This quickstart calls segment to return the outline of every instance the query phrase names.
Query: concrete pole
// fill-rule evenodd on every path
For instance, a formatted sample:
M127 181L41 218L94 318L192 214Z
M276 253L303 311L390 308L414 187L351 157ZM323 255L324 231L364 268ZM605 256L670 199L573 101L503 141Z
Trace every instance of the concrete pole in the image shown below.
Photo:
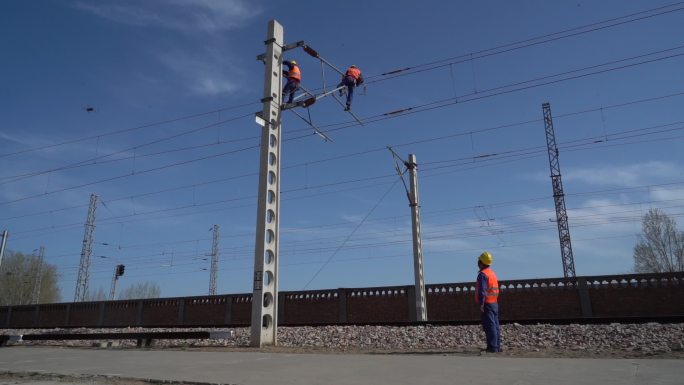
M410 203L412 218L413 252L414 256L414 275L415 279L416 315L417 321L427 321L427 312L425 288L423 270L422 238L421 231L417 174L417 166L415 154L409 154L407 165L410 175Z
M0 266L2 265L2 261L6 244L7 242L8 237L8 233L5 229L2 234L2 239L0 243Z
M279 235L280 180L281 120L281 107L282 49L284 38L283 26L275 20L269 22L264 59L265 69L265 76L263 106L261 117L265 123L262 129L260 157L260 165L255 250L250 344L254 347L273 346L277 345L277 318Z

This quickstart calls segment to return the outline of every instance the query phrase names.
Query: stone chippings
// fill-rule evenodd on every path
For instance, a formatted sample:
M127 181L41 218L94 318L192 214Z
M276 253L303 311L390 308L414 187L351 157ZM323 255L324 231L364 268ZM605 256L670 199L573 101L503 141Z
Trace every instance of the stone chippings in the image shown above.
M655 355L675 352L684 353L684 324L670 324L648 323L641 324L579 325L580 324L560 325L539 324L535 325L505 324L501 326L504 350L514 352L569 351L600 354L627 353L645 355ZM442 326L438 325L399 326L328 326L278 327L278 343L279 347L339 351L356 351L360 350L383 351L419 351L423 350L466 351L482 347L485 343L481 326L475 325ZM0 329L0 334L81 333L164 331L184 331L207 330L211 331L234 330L234 337L223 340L159 340L154 343L155 348L202 347L249 347L250 328L176 328L64 329ZM99 346L108 341L79 340L75 341L22 341L22 345ZM120 341L120 347L132 347L137 344L134 340Z

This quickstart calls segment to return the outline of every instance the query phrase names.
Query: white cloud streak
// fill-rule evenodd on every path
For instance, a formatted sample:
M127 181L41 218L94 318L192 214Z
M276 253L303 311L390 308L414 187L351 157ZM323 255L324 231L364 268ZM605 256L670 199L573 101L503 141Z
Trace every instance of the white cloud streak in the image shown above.
M90 2L80 1L74 3L74 7L114 22L144 27L152 27L175 30L185 33L205 32L209 33L227 30L239 27L261 12L259 8L243 0L148 0L137 2Z
M650 161L648 162L629 165L599 166L581 169L575 168L564 173L563 177L565 181L580 181L592 185L609 186L624 186L629 187L643 185L659 178L670 178L679 174L679 167L673 164L659 161Z
M235 91L238 87L237 83L232 79L239 79L240 75L235 72L241 71L234 67L230 68L224 64L230 62L229 58L224 54L213 49L205 49L204 51L196 53L177 50L157 53L157 58L160 62L184 82L192 93L202 95L208 95L212 96Z

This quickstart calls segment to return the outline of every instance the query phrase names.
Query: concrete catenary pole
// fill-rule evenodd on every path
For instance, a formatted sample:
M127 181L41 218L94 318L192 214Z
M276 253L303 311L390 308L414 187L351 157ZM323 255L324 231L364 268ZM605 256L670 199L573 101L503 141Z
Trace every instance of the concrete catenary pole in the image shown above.
M267 345L275 346L277 342L277 315L278 279L280 193L281 107L282 49L284 38L283 26L273 19L268 26L267 40L265 40L266 50L263 60L265 65L265 75L263 105L261 116L264 122L262 129L260 152L260 161L254 267L250 346L259 347Z
M416 156L413 154L409 154L408 162L406 163L410 176L410 201L409 206L411 207L412 221L413 248L414 260L415 296L416 315L417 321L427 321L427 310L423 266L422 239L420 216L419 196L418 191L417 169Z
M91 194L88 214L86 219L82 249L76 286L74 300L74 302L84 301L87 295L89 280L89 275L90 259L92 251L92 244L95 225L95 215L97 204L98 195Z
M213 230L212 245L211 259L210 274L209 291L209 295L216 295L217 279L218 266L219 250L219 225L214 225L212 229Z
M0 266L2 265L2 261L6 244L7 243L8 235L8 231L4 230L2 234L2 239L0 242Z
M45 249L44 246L40 246L39 251L37 258L36 265L36 269L34 278L34 282L32 294L32 304L38 304L40 299L40 294L42 285L43 265Z

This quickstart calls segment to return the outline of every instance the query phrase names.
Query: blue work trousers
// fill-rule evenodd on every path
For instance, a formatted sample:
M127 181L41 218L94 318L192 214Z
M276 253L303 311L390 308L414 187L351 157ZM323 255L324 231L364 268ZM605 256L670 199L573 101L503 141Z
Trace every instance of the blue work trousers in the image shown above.
M343 85L347 86L347 94L346 103L347 107L350 107L353 100L353 95L354 89L356 85L356 80L352 77L347 75L339 85Z
M299 86L300 82L292 79L288 79L288 81L284 87L283 90L283 97L284 101L287 97L287 103L292 103L295 93L299 88Z
M485 303L484 306L484 310L481 314L481 321L486 336L487 346L487 351L494 352L498 352L502 351L501 346L501 340L498 311L498 303L491 304Z

